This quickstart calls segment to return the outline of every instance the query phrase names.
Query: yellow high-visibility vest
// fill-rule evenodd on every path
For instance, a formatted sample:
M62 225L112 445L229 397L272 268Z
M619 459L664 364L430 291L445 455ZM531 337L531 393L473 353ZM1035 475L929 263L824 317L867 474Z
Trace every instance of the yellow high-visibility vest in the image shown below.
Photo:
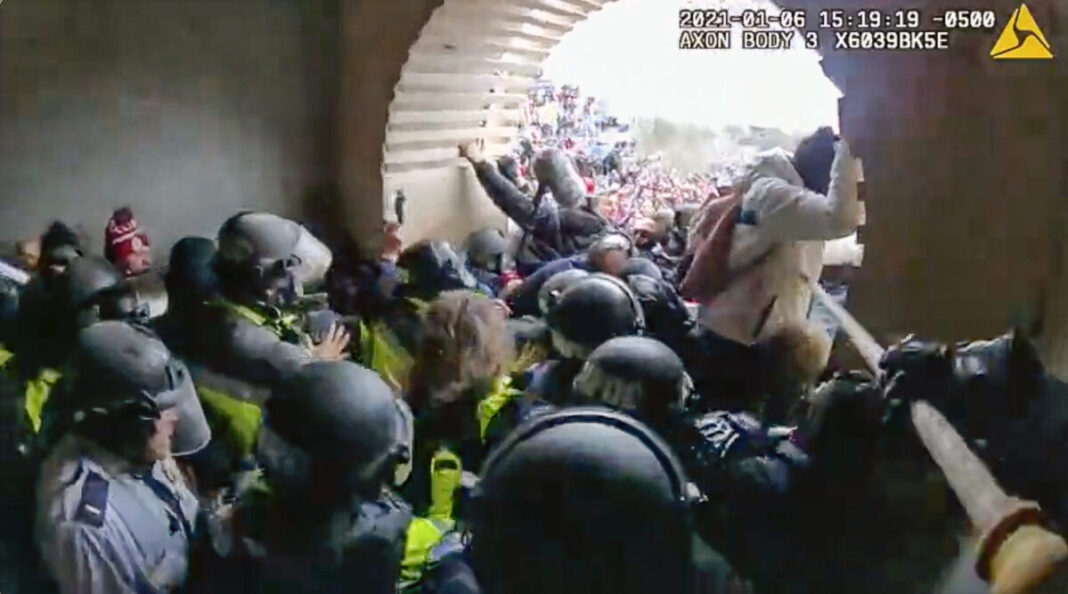
M217 298L204 303L209 307L218 308L250 322L255 325L269 330L283 340L298 339L306 335L300 327L301 314L297 313L277 311L275 315L267 315L245 305L235 303L225 299Z
M220 420L222 425L213 427L213 437L224 440L229 450L241 458L252 456L262 419L262 409L255 404L238 399L219 391L197 384L196 391L209 418L216 421L216 426Z
M511 386L511 377L503 376L495 382L493 391L478 403L477 412L480 430L480 439L485 441L487 432L492 421L509 402L522 394Z
M28 425L34 434L39 433L42 425L42 413L53 388L60 378L60 373L53 369L46 368L41 370L37 377L27 381L24 393L24 408Z

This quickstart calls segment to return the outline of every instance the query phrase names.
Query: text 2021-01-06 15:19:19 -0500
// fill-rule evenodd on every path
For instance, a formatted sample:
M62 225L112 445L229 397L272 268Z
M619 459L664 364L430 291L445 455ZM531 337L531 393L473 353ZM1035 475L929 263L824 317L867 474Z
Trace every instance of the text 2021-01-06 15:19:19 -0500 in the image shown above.
M994 10L951 10L927 12L916 9L867 9L853 10L830 8L816 11L786 10L777 13L763 9L747 9L739 12L718 8L714 9L680 9L678 13L679 49L725 50L730 49L783 50L799 47L816 51L829 46L835 50L879 50L902 51L944 50L949 48L953 35L975 32L990 32L998 28L998 16ZM1016 23L1017 12L1010 19Z

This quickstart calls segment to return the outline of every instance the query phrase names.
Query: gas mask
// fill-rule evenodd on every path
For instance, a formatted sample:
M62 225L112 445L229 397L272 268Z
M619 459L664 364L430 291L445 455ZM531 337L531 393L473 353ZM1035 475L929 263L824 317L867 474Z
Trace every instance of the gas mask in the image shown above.
M259 280L259 292L262 300L268 306L276 308L285 308L296 304L303 295L303 283L300 276L301 259L295 255L258 266L255 269L256 276Z

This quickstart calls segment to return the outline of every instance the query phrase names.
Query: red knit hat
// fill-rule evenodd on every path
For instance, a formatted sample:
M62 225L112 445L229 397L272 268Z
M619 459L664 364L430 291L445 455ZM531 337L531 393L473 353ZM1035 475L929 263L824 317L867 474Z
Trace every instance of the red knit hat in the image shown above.
M133 256L139 256L147 253L150 247L148 236L141 231L138 223L129 207L123 207L114 211L112 216L109 220L105 232L105 257L118 268L128 274L134 271L130 271L130 261Z

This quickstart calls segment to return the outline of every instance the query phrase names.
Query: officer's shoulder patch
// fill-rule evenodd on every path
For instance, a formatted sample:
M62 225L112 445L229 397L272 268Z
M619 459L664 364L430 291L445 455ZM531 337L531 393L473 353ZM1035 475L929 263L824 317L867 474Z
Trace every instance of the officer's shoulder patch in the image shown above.
M104 523L109 491L109 482L102 476L93 471L89 471L82 486L81 497L74 515L75 521L97 527L101 527Z

